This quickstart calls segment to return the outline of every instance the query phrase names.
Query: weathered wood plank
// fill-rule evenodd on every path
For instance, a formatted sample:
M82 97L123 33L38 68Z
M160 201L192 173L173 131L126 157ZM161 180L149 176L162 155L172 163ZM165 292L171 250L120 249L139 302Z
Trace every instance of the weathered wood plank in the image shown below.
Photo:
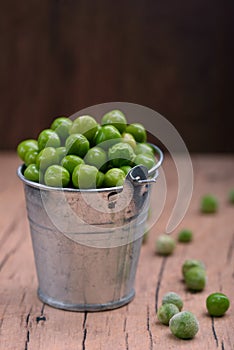
M1 56L0 60L1 88L0 149L13 149L22 138L37 137L41 129L50 126L52 118L62 114L70 115L81 109L92 105L109 101L127 101L144 105L154 109L167 117L177 128L191 151L233 151L232 122L232 97L234 48L233 43L233 0L227 0L221 4L216 0L212 2L212 12L209 0L182 0L179 5L173 0L162 3L150 1L146 5L144 1L127 2L123 0L116 1L102 0L95 1L53 0L25 0L23 5L17 0L2 2L0 15L1 31Z
M1 173L1 185L6 178L6 187L1 186L0 247L0 348L5 350L10 349L55 349L106 350L112 348L116 350L147 349L208 349L233 350L234 338L233 296L234 292L234 248L233 207L227 201L227 194L230 188L234 186L234 157L193 156L195 176L194 192L188 212L179 226L172 234L175 238L180 228L187 227L194 231L194 241L190 244L177 244L174 254L166 259L153 253L156 236L164 230L176 197L176 174L171 160L167 157L164 166L168 189L168 194L164 211L156 225L151 229L147 242L142 248L136 279L136 297L129 305L110 312L88 313L68 312L52 308L39 301L36 295L37 282L30 236L26 215L22 186L15 176L15 171L19 162L13 154L0 155L0 161L4 161L5 165ZM200 323L200 331L192 341L182 341L171 335L168 327L162 325L157 321L155 310L160 305L163 294L172 290L179 293L184 301L184 308L195 313ZM192 293L186 290L181 273L181 266L186 258L202 259L206 266L208 280L206 288L200 293ZM212 318L207 315L205 305L206 296L215 291L220 291L230 296L231 306L224 318ZM215 194L219 199L219 212L214 215L202 215L199 211L200 196L208 192Z

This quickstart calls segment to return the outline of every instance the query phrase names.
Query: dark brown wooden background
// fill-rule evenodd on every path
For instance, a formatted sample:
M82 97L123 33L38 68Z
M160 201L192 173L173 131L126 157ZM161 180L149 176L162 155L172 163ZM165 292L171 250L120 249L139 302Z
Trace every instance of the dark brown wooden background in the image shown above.
M179 1L169 0L162 1L86 0L9 0L1 1L0 22L1 33L0 42L1 53L0 58L1 85L0 90L1 117L0 122L0 149L14 148L23 138L36 137L41 129L49 126L53 118L58 115L70 115L81 109L98 103L114 101L124 101L145 105L159 112L173 123L184 139L190 151L234 151L233 123L234 41L234 0L183 0Z

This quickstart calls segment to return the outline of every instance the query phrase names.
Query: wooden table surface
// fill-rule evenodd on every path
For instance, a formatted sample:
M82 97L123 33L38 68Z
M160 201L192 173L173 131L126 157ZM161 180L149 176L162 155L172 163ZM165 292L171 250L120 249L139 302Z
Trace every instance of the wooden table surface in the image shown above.
M196 155L192 157L195 179L192 201L182 222L171 235L176 238L179 230L184 227L191 229L194 233L194 241L189 244L177 244L174 254L169 257L161 257L154 253L155 238L164 230L176 198L177 188L177 174L172 161L167 156L163 166L167 181L167 202L158 222L151 228L148 240L142 247L135 285L136 289L135 299L128 305L112 311L93 313L70 312L56 309L42 303L36 296L37 281L28 222L26 214L23 186L16 176L16 169L20 162L13 153L0 153L1 172L0 191L0 304L0 349L18 349L22 350L53 349L113 350L178 349L234 349L234 206L228 203L227 196L229 189L234 187L234 156L208 155ZM187 341L177 339L170 332L169 328L160 324L157 320L154 309L160 305L163 294L169 291L175 291L181 295L184 301L184 309L192 311L198 317L200 329L195 338ZM192 293L186 290L181 274L181 267L185 259L199 259L205 262L208 282L204 290L199 293ZM212 318L207 315L205 304L206 298L211 292L221 291L229 296L231 305L225 316L220 318ZM202 215L199 211L200 196L210 192L219 198L219 210L216 214Z

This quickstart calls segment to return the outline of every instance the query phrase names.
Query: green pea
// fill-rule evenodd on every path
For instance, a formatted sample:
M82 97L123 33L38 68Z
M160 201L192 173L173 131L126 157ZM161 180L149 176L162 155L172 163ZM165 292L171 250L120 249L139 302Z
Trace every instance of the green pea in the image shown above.
M118 129L120 133L123 133L125 131L127 122L126 119L126 118L123 112L119 110L113 110L111 111L110 111L103 116L101 122L102 125L112 125Z
M121 135L118 129L112 125L103 125L98 131L95 137L95 144L98 145L103 148L106 149L110 147L114 144L120 141L121 137Z
M95 119L92 116L86 115L82 116L80 116L74 120L70 130L70 134L81 134L85 136L89 141L92 141L95 135L98 128L98 124Z
M150 144L146 143L137 143L135 150L135 153L138 154L143 154L148 153L154 156L154 152L152 146Z
M65 146L66 146L68 156L70 154L76 155L82 158L83 158L88 151L89 149L89 142L88 140L84 135L80 134L71 134L66 140Z
M146 131L143 125L139 123L135 123L128 125L126 128L126 132L132 134L134 138L137 142L146 142L147 137L146 132Z
M66 147L58 147L57 149L56 147L56 152L58 156L59 161L60 163L62 159L66 156L67 152Z
M208 312L211 316L223 316L228 309L230 305L230 302L228 298L225 294L217 292L218 293L213 293L208 296L206 300L206 305Z
M158 319L161 323L165 325L169 325L169 322L172 317L176 314L180 312L179 311L178 307L174 304L170 303L167 303L163 305L158 309L157 315Z
M127 133L123 133L122 135L122 139L121 141L125 143L128 143L133 149L134 151L136 147L136 142L132 134Z
M98 171L96 179L96 186L97 188L101 188L103 185L105 174L100 171Z
M38 142L36 140L32 139L28 139L19 143L17 147L17 151L18 155L23 161L25 160L25 156L27 152L32 151L37 151L38 153Z
M234 189L231 189L229 192L229 202L232 204L234 204Z
M72 174L75 167L80 164L84 164L84 160L78 156L72 155L68 155L64 157L61 162L61 165L68 170L70 174Z
M59 117L55 119L54 120L51 125L51 129L53 130L59 135L60 139L64 141L69 135L69 132L72 125L72 121L69 118L65 117Z
M173 335L174 335L179 338L184 339L190 339L194 337L197 333L199 329L199 323L195 315L188 311L183 311L176 314L170 319L169 323L169 327Z
M158 237L156 241L156 245L155 250L156 248L156 253L162 255L168 255L172 254L175 248L175 242L173 238L166 234L163 234Z
M92 147L96 146L96 141L99 130L101 130L101 128L102 128L100 124L99 125L98 123L96 132L92 140L90 140L90 146Z
M39 169L39 170L43 171L48 167L51 165L58 164L59 162L59 158L55 148L51 147L47 147L43 149L42 149L37 156L36 163L36 164Z
M185 229L181 230L178 234L178 241L184 243L190 242L192 240L193 236L193 235L192 231L187 229Z
M37 166L35 165L37 164L29 164L25 170L24 173L24 177L28 180L35 182L39 182L40 176L39 170Z
M194 291L202 291L204 288L206 284L206 274L204 269L199 267L191 267L185 274L185 283L188 289Z
M52 165L47 168L45 173L44 176L44 181L47 186L56 187L66 187L69 183L70 179L70 175L68 171L63 167L59 165Z
M109 147L108 154L108 159L109 159L112 166L116 168L119 167L132 164L133 161L135 157L135 154L132 148L129 144L121 142L119 143L117 143L110 148Z
M50 129L45 129L39 134L38 139L38 143L39 151L47 147L53 147L55 148L60 147L61 144L60 139L58 135L54 130Z
M183 263L182 268L182 273L184 278L186 273L189 269L190 269L194 267L198 267L204 270L205 270L205 266L203 262L198 260L192 259L188 259Z
M218 200L212 195L206 195L202 197L201 202L201 212L204 213L215 213L218 209Z
M106 168L107 164L107 155L105 151L100 147L96 146L94 147L89 149L84 159L84 160L86 164L95 166L96 168L104 171Z
M37 151L29 151L25 154L24 161L26 166L28 166L30 164L35 164L36 162L37 157L38 153Z
M137 165L142 165L146 167L149 170L156 164L155 157L148 153L144 154L140 154L136 155L135 160L134 158L134 163Z
M125 175L129 174L128 173L132 168L132 167L128 165L123 165L125 166L121 166L120 169L124 171Z
M169 292L165 294L162 299L162 304L165 304L170 303L176 305L180 312L183 307L183 301L182 299L177 293L173 292Z
M85 189L96 188L96 186L98 170L96 167L84 164L80 164L75 167L72 174L72 181L75 188Z
M125 174L121 169L117 168L113 168L109 170L105 173L104 180L104 186L109 187L111 187L122 186L124 182L125 178Z

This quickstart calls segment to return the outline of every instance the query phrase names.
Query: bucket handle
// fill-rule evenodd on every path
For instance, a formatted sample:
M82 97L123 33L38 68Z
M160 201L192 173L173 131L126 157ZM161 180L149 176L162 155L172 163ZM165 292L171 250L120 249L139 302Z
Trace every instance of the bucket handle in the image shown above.
M159 159L155 165L150 169L148 173L149 175L153 175L156 170L160 167L163 161L163 153L160 148L155 145L150 143L151 147L154 149L155 153L157 153L159 157Z
M159 174L158 168L160 167L163 161L163 154L160 148L154 145L155 144L150 144L151 146L158 155L159 159L155 165L148 171L146 167L141 165L137 166L136 166L130 170L127 176L128 180L129 180L135 185L139 184L140 185L156 182L156 180Z
M133 171L130 171L129 176L131 178L131 182L133 182L135 184L139 184L139 185L143 184L152 183L154 182L155 183L157 178L159 174L158 170L156 170L154 177L150 178L142 179L140 175L136 175L136 176L133 175ZM140 170L143 170L143 168L145 173L145 169L148 170L145 167L142 166L136 167L138 171L140 167Z

